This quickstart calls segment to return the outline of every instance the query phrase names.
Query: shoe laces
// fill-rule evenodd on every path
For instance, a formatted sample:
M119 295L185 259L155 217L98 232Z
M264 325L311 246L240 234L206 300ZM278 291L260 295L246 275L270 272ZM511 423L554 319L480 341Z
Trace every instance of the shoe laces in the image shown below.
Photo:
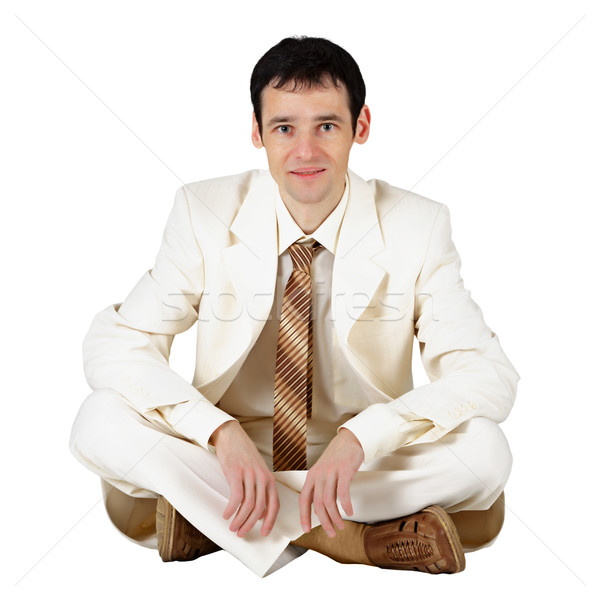
M431 558L434 554L433 549L430 544L424 543L422 540L408 539L387 544L387 554L389 559L393 561L403 563L407 562L422 561Z

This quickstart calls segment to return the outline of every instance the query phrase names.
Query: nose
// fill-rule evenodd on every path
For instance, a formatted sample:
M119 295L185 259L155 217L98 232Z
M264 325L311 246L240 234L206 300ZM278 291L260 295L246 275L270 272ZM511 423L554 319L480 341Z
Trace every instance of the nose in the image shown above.
M305 132L306 133L299 134L297 138L296 151L296 157L305 161L314 158L318 153L317 141L311 133Z

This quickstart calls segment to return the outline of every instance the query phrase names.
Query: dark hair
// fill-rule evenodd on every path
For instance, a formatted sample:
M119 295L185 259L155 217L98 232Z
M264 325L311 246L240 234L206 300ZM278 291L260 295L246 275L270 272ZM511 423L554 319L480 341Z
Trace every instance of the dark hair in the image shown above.
M253 69L250 85L251 98L260 133L262 134L261 109L261 95L264 88L271 84L278 89L293 81L294 89L325 85L329 76L337 88L343 83L348 93L354 134L360 112L365 102L366 88L358 65L348 52L336 44L324 38L302 36L286 38L282 40L263 55Z

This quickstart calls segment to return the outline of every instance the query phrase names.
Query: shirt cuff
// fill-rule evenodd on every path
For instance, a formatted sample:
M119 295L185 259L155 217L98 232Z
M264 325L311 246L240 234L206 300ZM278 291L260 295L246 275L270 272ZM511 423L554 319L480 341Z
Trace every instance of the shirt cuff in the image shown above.
M157 409L174 431L209 451L209 441L213 432L224 423L235 418L206 400L193 399L173 405L162 406Z
M429 430L434 426L433 422L427 419L408 420L401 416L393 409L382 403L378 403L370 406L340 426L349 430L356 436L362 447L365 455L363 462L366 464L379 457L393 452L399 448L411 442Z

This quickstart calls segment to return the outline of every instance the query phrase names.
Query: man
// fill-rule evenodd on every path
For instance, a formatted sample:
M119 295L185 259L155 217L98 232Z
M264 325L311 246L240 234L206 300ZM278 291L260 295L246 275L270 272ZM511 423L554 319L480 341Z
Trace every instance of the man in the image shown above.
M142 544L157 547L163 560L189 560L223 547L262 577L311 548L341 562L451 574L465 569L464 552L492 543L503 521L503 490L511 468L511 454L498 423L505 419L513 405L518 377L461 281L459 257L451 241L448 210L442 205L378 181L365 182L347 168L351 146L368 140L371 119L360 69L345 50L323 38L287 38L263 55L252 73L253 145L266 150L270 172L257 171L186 185L178 190L154 269L145 274L122 304L111 305L96 316L84 342L85 372L93 392L85 401L72 428L72 453L102 478L108 514L123 533ZM173 336L196 324L198 328L196 372L192 386L169 369L168 359ZM412 385L411 353L415 334L431 383L415 390Z

